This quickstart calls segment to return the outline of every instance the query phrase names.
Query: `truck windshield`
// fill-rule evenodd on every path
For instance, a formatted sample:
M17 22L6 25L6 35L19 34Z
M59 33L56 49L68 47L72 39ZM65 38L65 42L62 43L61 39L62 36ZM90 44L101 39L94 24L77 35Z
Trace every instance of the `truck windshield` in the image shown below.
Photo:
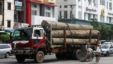
M13 40L26 40L30 39L30 37L31 35L29 34L33 34L30 32L33 32L29 29L25 29L27 30L18 29L20 30L15 30L13 34Z

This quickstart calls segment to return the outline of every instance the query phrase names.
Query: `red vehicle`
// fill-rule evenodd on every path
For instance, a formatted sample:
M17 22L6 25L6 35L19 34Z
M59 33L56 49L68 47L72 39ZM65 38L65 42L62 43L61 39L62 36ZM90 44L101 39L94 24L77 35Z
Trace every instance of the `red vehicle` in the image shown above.
M46 53L46 43L45 45L46 41L46 37L44 36L44 32L43 28L37 27L39 28L35 27L27 27L29 28L24 28L16 29L13 34L13 43L12 41L13 52L15 55L18 62L25 62L23 61L27 58L33 58L37 60L35 61L42 62L44 57L44 56Z
M52 44L55 42L51 39L53 38L55 40L50 33L52 33L44 29L40 26L36 26L38 27L31 27L19 28L14 31L12 41L12 46L13 50L12 50L15 55L18 62L24 62L26 58L27 59L28 58L33 59L37 62L43 62L44 60L44 56L48 54L49 53L55 53L57 58L60 59L67 58L71 58L75 59L76 57L77 56L79 60L83 60L84 56L85 58L87 53L86 48L86 44L73 44L73 42L71 43L66 42L66 33L65 28L63 32L64 32L64 36L63 37L65 38L60 38L61 42L62 41L61 39L65 40L62 42L64 43L60 45L58 44ZM94 48L95 46L95 44L94 44L90 47ZM88 38L89 43L91 40L91 38ZM95 42L98 43L98 40ZM57 40L58 42L60 41L58 40ZM80 54L81 52L81 56ZM81 50L83 51L80 51ZM82 54L83 53L85 54Z

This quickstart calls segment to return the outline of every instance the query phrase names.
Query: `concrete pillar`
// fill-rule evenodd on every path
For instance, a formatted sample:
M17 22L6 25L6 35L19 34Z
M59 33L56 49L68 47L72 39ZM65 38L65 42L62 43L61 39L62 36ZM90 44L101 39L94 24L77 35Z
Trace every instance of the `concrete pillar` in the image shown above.
M31 1L30 0L26 0L26 24L27 22L30 26L31 24Z

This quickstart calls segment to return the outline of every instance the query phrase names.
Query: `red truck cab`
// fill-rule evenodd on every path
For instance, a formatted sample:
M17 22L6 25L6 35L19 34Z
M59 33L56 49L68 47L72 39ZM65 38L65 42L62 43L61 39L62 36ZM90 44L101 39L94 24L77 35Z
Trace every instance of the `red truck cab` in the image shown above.
M13 50L12 51L15 55L18 62L25 62L23 61L27 58L32 58L36 60L38 62L42 62L44 57L44 53L46 53L44 51L46 50L44 50L46 46L45 42L46 44L46 38L45 37L43 28L39 27L24 27L26 28L21 28L15 29L14 34L13 32L12 45Z

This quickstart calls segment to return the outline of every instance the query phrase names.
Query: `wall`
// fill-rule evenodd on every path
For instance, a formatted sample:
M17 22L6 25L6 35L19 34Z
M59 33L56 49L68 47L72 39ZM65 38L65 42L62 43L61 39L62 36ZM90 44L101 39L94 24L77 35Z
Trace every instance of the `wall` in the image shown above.
M33 17L32 22L31 24L34 25L41 25L41 22L44 20L57 21L57 19L50 17L38 16L39 15L35 16L31 16Z
M14 0L3 0L5 1L4 6L5 6L4 9L4 28L13 28L14 22L14 7L15 9L14 4ZM7 21L10 20L11 22L11 27L7 27ZM11 4L11 10L6 9L8 8L8 2L12 3Z

